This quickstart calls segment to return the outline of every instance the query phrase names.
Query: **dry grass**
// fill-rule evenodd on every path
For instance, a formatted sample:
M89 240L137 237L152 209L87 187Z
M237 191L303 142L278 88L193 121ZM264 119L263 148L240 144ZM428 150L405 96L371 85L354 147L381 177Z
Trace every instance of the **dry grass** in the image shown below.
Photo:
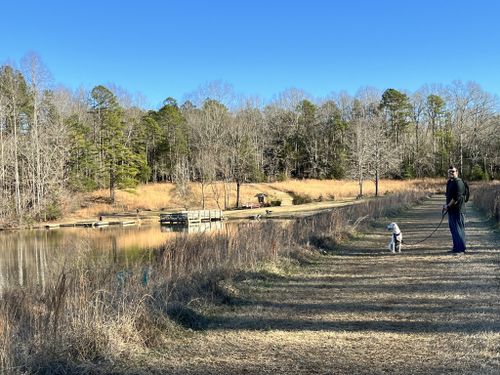
M476 206L480 209L487 215L496 221L497 225L500 224L500 183L497 181L489 183L475 183L470 185L471 193L471 198L474 202Z
M262 264L281 264L280 269L292 269L294 263L280 260L293 255L298 246L327 237L334 243L349 227L349 219L363 211L361 204L354 207L291 222L243 223L236 230L221 231L213 235L176 236L166 244L149 253L145 258L128 259L126 263L104 263L102 257L97 257L83 244L70 250L78 254L74 262L51 267L43 288L37 285L3 290L0 311L3 320L1 342L9 342L0 351L3 368L18 366L19 373L48 372L61 368L60 373L79 373L88 371L94 363L128 363L131 353L139 355L150 347L158 348L181 327L202 328L208 324L193 308L204 311L211 301L232 301L231 288L222 287L221 282L242 269L257 273L274 274L276 269ZM383 210L383 206L413 200L413 194L365 203L364 211L369 210L376 216ZM105 245L108 239L104 235L100 241Z
M278 182L271 184L272 188L285 192L289 191L299 195L306 195L315 200L321 197L326 200L337 199L341 199L355 197L359 194L359 185L357 181L353 180L311 180L290 180L282 182ZM414 189L423 184L430 184L436 182L440 182L436 179L426 179L424 180L381 180L379 187L379 194L382 195ZM371 181L366 181L363 185L363 194L367 196L373 196L375 193L375 184Z
M109 196L109 191L104 189L93 192L83 199L86 203L86 207L77 210L69 216L77 218L94 218L104 213L134 212L138 209L142 210L197 209L201 208L201 185L197 183L190 183L187 188L187 194L183 197L173 183L158 183L139 186L135 189L117 190L115 206L105 203ZM267 201L279 200L285 206L292 204L293 195L302 196L308 196L313 200L339 200L356 197L359 192L358 182L351 180L291 180L283 182L246 184L242 185L240 202L244 204L257 203L255 196L258 192L268 194ZM236 207L236 195L235 184L214 183L205 187L205 196L206 208L217 208L224 209L225 196L229 207ZM442 184L442 180L434 179L426 179L422 180L380 180L380 194L394 193ZM367 181L364 185L364 195L373 196L375 192L374 182Z
M468 247L476 254L453 258L444 254L449 237L447 228L442 228L430 241L413 248L405 248L402 255L392 257L386 250L387 234L384 229L386 219L369 226L363 236L355 235L352 242L342 245L339 241L350 235L355 219L368 213L375 218L392 213L395 204L406 206L419 197L413 192L371 201L283 224L271 222L242 224L237 233L227 232L212 236L193 236L188 242L181 235L157 250L147 264L151 271L149 284L143 284L144 263L130 266L125 270L119 265L88 264L83 250L78 268L69 270L53 282L46 295L27 290L3 294L0 313L8 328L0 339L10 344L0 351L1 365L16 366L16 373L77 373L264 374L323 374L446 373L469 374L496 374L500 364L498 354L500 339L498 291L498 242L473 210L469 213L472 223L467 229L473 240ZM408 239L421 238L439 221L442 196L414 210L402 212L397 218ZM182 330L180 326L205 329L203 333ZM290 260L275 268L283 255ZM329 252L328 256L319 256L318 247Z
M282 277L249 277L237 285L244 303L230 306L218 306L210 313L215 317L205 333L183 342L170 341L168 347L156 361L149 363L148 371L162 370L174 374L267 374L497 374L500 369L500 336L498 290L499 255L498 239L474 210L469 209L470 255L456 257L445 254L450 239L448 229L443 227L432 239L416 247L404 248L402 255L393 256L386 251L387 236L384 232L385 221L376 223L374 228L345 245L335 247L330 256L311 255L310 261L303 264L295 274ZM417 209L401 214L397 219L408 238L421 238L439 222L442 197L437 197Z

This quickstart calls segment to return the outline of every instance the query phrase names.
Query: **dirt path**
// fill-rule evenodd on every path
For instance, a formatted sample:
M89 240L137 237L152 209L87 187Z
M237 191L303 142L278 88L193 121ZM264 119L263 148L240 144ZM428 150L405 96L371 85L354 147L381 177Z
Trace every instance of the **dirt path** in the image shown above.
M207 331L193 333L184 339L172 341L164 351L144 360L144 366L157 373L193 374L500 374L500 249L497 236L488 225L472 208L468 208L467 231L470 254L458 256L445 254L452 245L446 221L429 241L415 246L405 246L402 254L392 255L386 250L390 234L384 231L387 222L380 222L372 230L330 255L315 257L292 276L250 280L241 284L246 296L242 302L215 310ZM443 197L437 196L395 218L408 241L416 241L423 238L438 225Z

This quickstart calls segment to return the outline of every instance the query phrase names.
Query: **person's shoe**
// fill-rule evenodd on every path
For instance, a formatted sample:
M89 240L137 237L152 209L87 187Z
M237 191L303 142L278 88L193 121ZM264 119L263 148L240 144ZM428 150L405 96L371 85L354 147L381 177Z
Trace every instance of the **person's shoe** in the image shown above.
M465 254L465 251L458 251L454 250L451 250L447 251L447 254L456 255Z

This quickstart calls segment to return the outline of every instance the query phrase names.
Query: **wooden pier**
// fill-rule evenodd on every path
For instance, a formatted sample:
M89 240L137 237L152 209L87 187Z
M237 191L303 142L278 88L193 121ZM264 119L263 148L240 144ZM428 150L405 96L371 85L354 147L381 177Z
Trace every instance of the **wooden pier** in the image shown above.
M130 221L86 221L71 223L51 224L47 224L43 227L47 229L52 229L70 227L76 227L97 228L111 226L124 226L135 225L137 221L128 220Z
M164 225L171 225L178 224L187 225L198 224L202 222L206 222L219 221L224 220L223 211L221 210L198 210L194 211L184 211L173 213L160 214L160 223Z

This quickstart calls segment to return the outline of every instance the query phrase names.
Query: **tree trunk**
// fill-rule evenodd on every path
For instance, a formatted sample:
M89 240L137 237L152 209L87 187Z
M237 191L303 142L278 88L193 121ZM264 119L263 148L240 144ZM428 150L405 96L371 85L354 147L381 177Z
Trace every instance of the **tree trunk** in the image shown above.
M35 211L39 211L41 209L42 193L42 185L41 166L40 145L38 123L38 94L35 85L34 90L34 96L33 119L33 137L35 145L35 159L36 179L33 184L35 188Z
M464 175L463 174L463 134L464 133L460 132L460 176Z
M110 195L110 203L113 204L115 203L115 181L114 174L111 170L110 172L110 181L109 185Z
M223 183L224 187L224 210L227 210L228 206L228 196L226 180L225 179Z
M204 211L205 207L205 183L203 179L202 178L201 184L202 200L202 208Z
M362 198L363 196L363 179L362 170L363 169L359 168L359 181L358 179L359 187L359 198Z
M239 208L240 208L240 190L241 182L238 180L236 180L236 187L237 185L236 194L236 207Z
M22 207L21 202L20 181L19 168L18 151L17 128L17 122L16 109L14 106L14 113L12 121L13 121L14 149L14 157L15 191L15 199L16 215L20 224L21 224L22 220Z

